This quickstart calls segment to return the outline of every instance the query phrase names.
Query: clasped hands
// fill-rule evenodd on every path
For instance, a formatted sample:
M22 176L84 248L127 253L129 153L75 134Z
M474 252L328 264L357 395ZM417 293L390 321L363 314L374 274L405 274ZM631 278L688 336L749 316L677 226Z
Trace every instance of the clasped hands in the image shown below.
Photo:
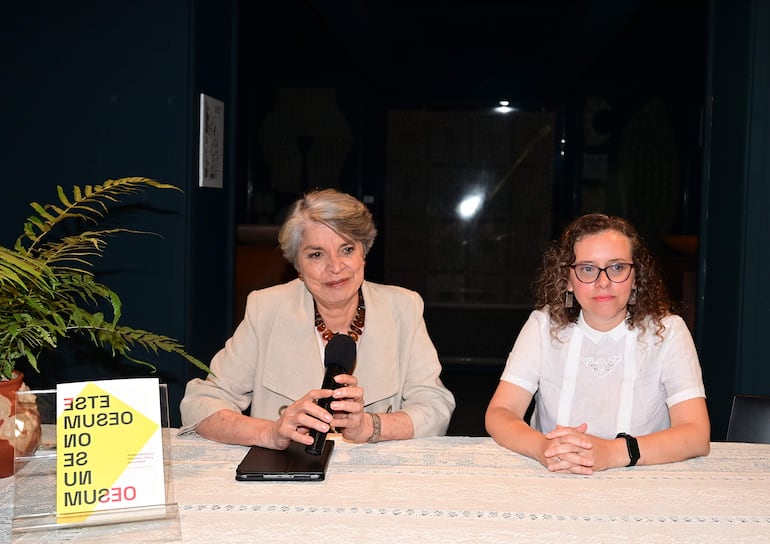
M342 434L344 439L360 443L365 442L371 434L371 424L367 425L364 417L363 390L358 384L356 376L341 373L333 379L342 386L336 389L316 389L310 391L285 409L273 426L273 439L277 449L285 449L291 441L309 445L313 443L313 438L309 435L311 428L321 432L328 432L334 429ZM318 400L332 397L328 411L317 404Z
M609 468L609 441L586 433L588 426L586 422L576 427L557 426L554 430L544 434L546 441L545 446L539 461L550 471L554 472L590 475L597 471Z

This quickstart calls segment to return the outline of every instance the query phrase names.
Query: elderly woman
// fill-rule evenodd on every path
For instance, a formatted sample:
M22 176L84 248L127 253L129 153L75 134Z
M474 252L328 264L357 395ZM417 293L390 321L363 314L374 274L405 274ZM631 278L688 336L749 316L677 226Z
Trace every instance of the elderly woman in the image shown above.
M205 380L191 379L180 407L184 432L196 431L199 435L220 442L284 449L293 441L306 445L314 443L310 431L327 432L334 427L344 439L359 443L445 434L455 405L453 396L440 381L441 366L423 320L423 301L417 293L399 287L376 284L364 280L365 258L377 234L369 209L352 196L330 189L310 192L294 204L278 235L284 256L298 270L299 279L250 293L243 322L210 363L212 373ZM337 375L338 389L319 389L323 381L325 344L336 334L349 334L358 344L354 373ZM329 412L317 404L319 400L331 397ZM242 414L250 407L250 416Z

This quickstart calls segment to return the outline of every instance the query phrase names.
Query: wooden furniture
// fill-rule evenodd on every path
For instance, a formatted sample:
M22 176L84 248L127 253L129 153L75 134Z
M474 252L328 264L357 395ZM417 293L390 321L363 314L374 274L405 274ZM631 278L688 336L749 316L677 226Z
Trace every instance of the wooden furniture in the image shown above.
M237 229L236 246L234 303L233 325L237 326L243 318L247 296L253 290L259 289L288 281L296 276L294 269L284 258L278 244L278 235L279 225L239 225Z

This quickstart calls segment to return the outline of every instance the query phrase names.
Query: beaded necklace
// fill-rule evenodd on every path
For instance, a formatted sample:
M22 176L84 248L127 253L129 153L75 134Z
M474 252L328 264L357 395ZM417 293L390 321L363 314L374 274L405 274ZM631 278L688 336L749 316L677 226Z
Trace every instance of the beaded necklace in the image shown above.
M355 315L350 325L347 334L353 338L353 340L357 342L359 338L363 333L363 329L365 324L365 304L361 288L358 289L358 303ZM336 333L328 329L318 310L314 299L315 326L317 331L321 333L323 340L328 342Z

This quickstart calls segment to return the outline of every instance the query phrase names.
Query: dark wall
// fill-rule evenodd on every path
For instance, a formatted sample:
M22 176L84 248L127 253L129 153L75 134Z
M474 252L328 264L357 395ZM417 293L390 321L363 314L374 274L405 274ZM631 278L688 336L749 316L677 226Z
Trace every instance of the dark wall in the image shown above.
M770 326L770 304L764 279L770 262L767 208L770 198L768 191L770 137L770 7L766 2L713 0L711 7L711 42L712 56L705 121L706 149L703 209L701 231L700 278L697 341L706 384L714 439L724 439L733 393L770 394L770 367L767 363L767 331Z
M125 324L178 338L196 356L206 361L229 332L231 267L230 171L225 172L225 190L197 188L198 92L205 92L227 102L229 115L234 115L231 84L233 7L229 3L197 0L115 2L81 1L76 6L55 1L34 1L5 5L1 31L4 71L0 95L3 111L2 150L5 186L0 209L0 244L11 245L19 234L30 201L49 202L56 200L56 187L102 183L105 179L132 176L151 177L180 187L184 191L146 192L136 199L145 209L117 217L123 225L154 232L161 236L125 236L112 239L97 275L123 298ZM99 378L115 371L95 364L100 355L76 352L69 360L52 359L39 376L29 376L32 383ZM172 421L178 419L178 402L191 367L177 357L157 357L159 375L170 385ZM144 372L129 366L121 369L129 375Z

